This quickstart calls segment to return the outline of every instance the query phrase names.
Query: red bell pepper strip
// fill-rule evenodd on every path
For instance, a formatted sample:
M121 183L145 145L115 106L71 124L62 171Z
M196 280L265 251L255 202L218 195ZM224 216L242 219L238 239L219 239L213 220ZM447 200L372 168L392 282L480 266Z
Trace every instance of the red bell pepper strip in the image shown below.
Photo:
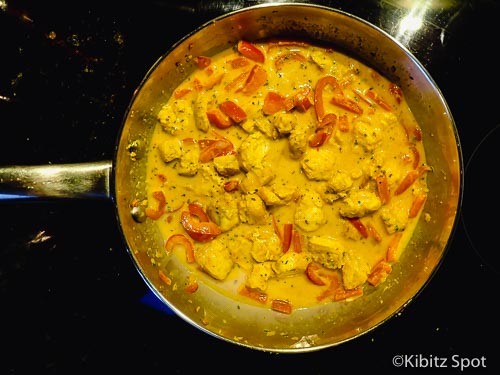
M363 289L358 287L358 288L351 289L347 290L343 289L336 291L334 297L334 301L339 301L348 299L361 296L363 295Z
M297 109L298 111L302 112L306 112L313 104L312 89L309 87L302 87L293 97L293 107Z
M247 115L245 111L237 104L232 101L228 100L223 102L219 105L219 107L223 113L236 123L240 123L247 119Z
M158 274L160 279L165 283L165 284L170 286L172 283L172 279L165 274L162 270L159 270Z
M187 237L182 234L174 234L169 237L165 244L165 248L167 253L171 253L174 247L179 245L185 248L187 261L189 263L195 262L194 251L193 245Z
M266 293L253 289L249 288L248 287L244 285L243 287L238 290L239 294L243 296L248 297L263 304L267 302L268 297Z
M291 314L293 309L293 308L290 302L285 300L277 299L273 299L271 302L271 309L278 312L286 314Z
M223 129L230 128L233 124L233 123L232 119L226 116L222 111L217 108L213 108L206 111L206 115L210 123L218 128Z
M302 236L299 231L294 231L292 241L294 252L299 253L303 252L302 251Z
M388 248L386 252L386 261L388 262L392 262L396 260L397 256L396 252L400 241L402 236L402 232L399 232L394 234L388 246Z
M264 63L265 59L265 56L263 52L257 47L249 42L244 40L240 40L237 45L237 49L240 54L250 59L259 63Z
M186 230L190 237L199 242L205 242L213 239L222 232L217 224L209 220L208 216L200 205L196 204L189 204L189 211L183 211L181 214L181 222L185 230Z
M234 145L228 140L224 138L214 140L200 140L199 143L201 150L199 158L199 161L203 163L213 160L216 157L235 153Z
M382 237L380 234L371 223L367 223L366 226L369 236L373 237L376 241L376 242L380 242L382 241Z
M368 89L365 93L366 96L374 101L381 107L385 110L387 111L391 111L393 110L390 104L389 104L377 93L372 89Z
M361 114L363 113L363 109L354 101L344 96L344 95L339 85L338 87L339 93L335 94L330 101L331 103L336 105L350 112L357 114Z
M368 283L375 287L385 281L388 276L392 271L392 266L387 262L383 260L382 260L374 266L369 275L367 279Z
M224 89L227 91L241 91L246 82L250 75L251 71L250 69L245 71L240 74L225 86Z
M399 195L405 191L419 178L426 172L431 170L430 166L422 165L417 168L418 169L413 169L408 172L403 179L395 191L395 195Z
M284 109L285 109L285 102L286 98L281 95L280 94L273 91L269 91L266 95L264 99L263 109L262 109L264 114L267 115L272 115Z
M314 135L310 138L308 143L310 147L318 147L324 144L328 138L331 132L329 129L318 129L320 130L316 131Z
M284 226L283 236L282 247L283 252L286 253L289 249L292 242L293 227L293 223L285 223Z
M174 94L175 99L179 99L183 97L192 91L192 89L188 88L183 88L175 91Z
M239 181L237 180L231 180L224 183L223 187L226 192L230 192L237 191L239 187Z
M359 218L349 218L348 220L357 230L364 238L368 238L368 231L366 227L361 221Z
M412 145L410 148L412 152L414 157L413 158L413 168L416 169L420 163L420 154L417 148L416 147Z
M403 96L403 93L399 86L393 83L392 82L389 86L389 90L390 94L394 97L397 103L400 104L402 100Z
M229 61L229 63L231 66L231 68L236 69L247 66L251 63L250 62L247 58L243 57L237 57Z
M193 278L189 278L188 282L185 288L184 287L184 291L191 294L197 291L199 286L197 280Z
M330 102L344 109L354 113L359 114L364 113L362 109L357 103L352 100L347 98L344 94L340 85L334 76L327 75L320 78L317 83L316 86L314 98L315 98L315 106L317 118L319 124L324 124L324 119L326 115L325 109L324 107L323 92L326 86L328 85L332 86L334 94Z
M158 207L155 209L148 207L145 212L146 216L151 219L156 220L160 218L163 215L166 204L166 199L163 192L161 191L155 191L154 193L153 191L153 196L158 202Z
M323 286L321 285L326 285L326 283L324 279L325 275L325 274L321 272L325 269L319 264L315 262L312 262L308 264L308 265L305 272L308 278L313 284Z
M409 218L413 218L417 216L424 204L427 199L427 195L426 193L422 193L418 195L417 195L413 201L409 211Z
M376 177L376 181L377 191L382 204L384 205L389 203L390 201L390 194L388 180L386 175L385 174L381 174Z
M318 301L321 301L327 298L333 298L338 290L341 289L341 278L338 272L335 272L331 270L327 270L328 271L329 271L327 275L325 275L327 278L329 282L327 289L322 292L317 298ZM322 268L325 270L327 269L326 268Z
M188 208L189 211L191 215L193 215L197 217L199 221L203 222L207 222L211 220L210 219L206 212L204 211L202 206L200 204L196 203L189 203Z
M194 61L196 65L199 69L203 69L210 65L211 63L211 59L210 57L202 56L198 56L194 58Z
M259 65L255 64L251 70L244 85L240 90L236 90L248 95L255 93L261 86L263 86L267 79L267 74L266 70Z

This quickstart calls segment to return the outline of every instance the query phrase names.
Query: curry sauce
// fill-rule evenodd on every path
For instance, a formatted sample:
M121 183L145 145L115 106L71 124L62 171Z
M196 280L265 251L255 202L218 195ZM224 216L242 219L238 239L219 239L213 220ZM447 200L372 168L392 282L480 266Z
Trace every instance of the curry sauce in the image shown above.
M294 309L358 298L369 288L377 287L385 281L411 237L427 198L426 175L431 169L426 162L420 129L407 104L400 88L363 63L337 50L296 41L279 40L254 43L243 41L214 56L193 56L197 69L182 82L157 114L158 120L148 155L146 213L149 220L154 220L165 242L163 258L176 257L186 265L192 275L185 282L188 293L196 293L198 284L202 282L243 302L253 303L284 313L292 313Z

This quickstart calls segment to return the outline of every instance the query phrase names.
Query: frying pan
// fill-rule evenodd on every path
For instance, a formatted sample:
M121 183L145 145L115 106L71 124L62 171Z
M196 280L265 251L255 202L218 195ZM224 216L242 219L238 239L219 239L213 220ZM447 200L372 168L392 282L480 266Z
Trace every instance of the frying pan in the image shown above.
M356 338L378 327L408 305L429 282L442 261L454 232L461 204L463 185L462 157L457 129L447 104L435 82L416 58L393 38L375 26L351 14L325 6L296 3L277 3L256 5L225 14L204 24L179 41L154 63L135 92L123 118L122 127L115 147L113 160L78 164L21 166L15 165L0 167L0 195L16 199L57 197L95 199L111 199L116 207L116 217L128 252L142 278L155 295L183 320L215 338L252 349L280 353L310 352L338 345ZM197 292L190 294L172 286L184 282L189 272L173 257L166 256L164 242L154 224L131 202L144 199L146 190L146 159L157 113L176 87L196 68L192 57L200 55L209 56L236 44L238 40L258 41L268 38L290 38L322 43L346 52L379 72L401 88L422 130L427 161L434 169L427 177L429 192L425 210L431 217L428 221L420 219L413 237L385 283L379 288L366 288L363 296L350 302L339 302L298 310L288 315L236 301L201 283ZM161 268L172 276L171 287L161 280L157 271Z

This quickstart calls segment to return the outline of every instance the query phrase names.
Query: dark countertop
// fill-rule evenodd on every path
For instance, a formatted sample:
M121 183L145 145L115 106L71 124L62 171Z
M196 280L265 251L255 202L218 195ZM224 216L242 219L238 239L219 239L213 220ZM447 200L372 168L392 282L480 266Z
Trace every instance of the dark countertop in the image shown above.
M339 346L307 354L279 355L249 350L212 338L158 307L130 259L120 234L112 202L99 200L29 201L0 201L2 215L0 261L1 374L84 373L134 371L159 374L204 372L233 373L240 371L266 373L335 374L350 371L459 373L458 360L470 365L462 373L498 373L500 362L494 342L498 337L495 286L500 273L498 250L493 238L498 220L490 218L498 211L499 202L491 195L494 182L485 183L483 171L500 159L493 152L500 141L498 99L500 80L494 57L500 7L496 1L420 1L428 6L424 27L405 42L441 88L457 124L466 169L462 216L442 265L427 286L404 310L375 330ZM48 2L0 1L0 116L1 130L0 165L64 163L111 160L125 110L134 91L151 65L177 40L213 17L259 1L146 1L130 4L119 2ZM396 20L409 11L402 6L410 1L370 1L316 1L358 15L394 35ZM396 368L391 361L396 354L423 358L418 367Z

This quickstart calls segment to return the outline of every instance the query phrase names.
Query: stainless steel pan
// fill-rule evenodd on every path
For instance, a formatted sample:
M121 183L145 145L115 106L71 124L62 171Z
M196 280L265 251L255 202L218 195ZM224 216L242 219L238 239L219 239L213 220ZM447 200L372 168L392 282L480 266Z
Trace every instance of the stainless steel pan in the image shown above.
M117 220L128 251L141 276L157 297L172 309L182 320L219 339L253 349L284 353L308 352L334 346L353 339L381 325L411 302L430 280L443 258L454 231L461 202L463 181L462 158L458 134L448 106L439 89L425 69L408 50L380 29L353 15L323 6L292 3L256 5L223 15L203 25L182 39L154 64L136 91L124 116L122 129L116 147L114 160L94 163L42 166L8 166L0 168L0 194L7 194L19 199L30 197L101 198L112 199L116 207ZM425 210L431 214L431 222L419 222L415 235L383 287L367 291L364 296L348 303L335 303L315 308L299 310L290 315L242 304L222 295L203 285L194 295L169 287L158 278L158 265L164 261L163 241L151 221L143 220L143 212L132 207L132 200L145 198L145 164L151 135L156 123L156 115L161 105L165 103L174 89L195 68L192 57L199 55L211 55L242 39L251 40L280 37L312 40L344 50L380 72L401 87L415 116L421 125L428 162L435 170L428 175L429 194ZM178 281L183 280L186 271L172 259L165 267L177 269Z

